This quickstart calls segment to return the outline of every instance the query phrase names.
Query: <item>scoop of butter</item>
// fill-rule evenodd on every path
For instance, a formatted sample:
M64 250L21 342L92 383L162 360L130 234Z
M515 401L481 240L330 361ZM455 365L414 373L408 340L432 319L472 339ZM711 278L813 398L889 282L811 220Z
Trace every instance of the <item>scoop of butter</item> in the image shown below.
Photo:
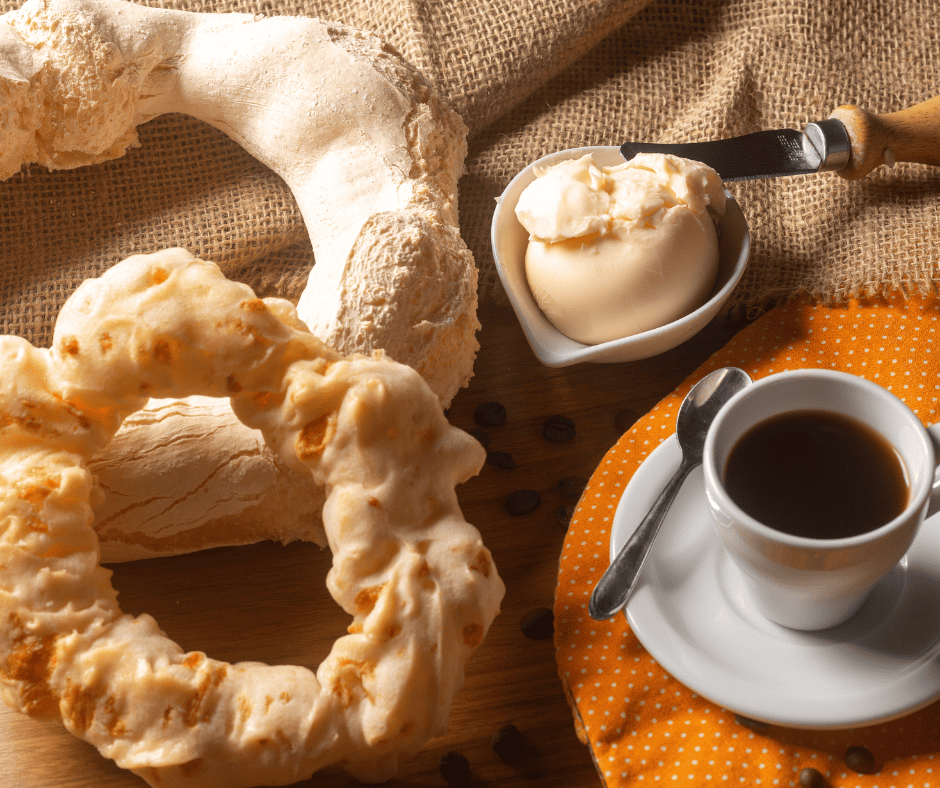
M539 308L558 330L575 341L592 345L623 338L667 324L697 309L710 297L718 271L718 234L708 208L718 216L724 216L725 192L718 174L707 165L670 155L642 154L618 166L600 167L590 154L544 169L520 195L515 211L518 219L530 235L524 264L528 283Z

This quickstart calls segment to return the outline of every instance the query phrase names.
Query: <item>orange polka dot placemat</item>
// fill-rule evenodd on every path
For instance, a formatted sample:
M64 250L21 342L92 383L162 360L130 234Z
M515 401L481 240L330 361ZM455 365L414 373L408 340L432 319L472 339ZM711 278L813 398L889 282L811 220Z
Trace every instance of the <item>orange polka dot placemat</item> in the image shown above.
M898 298L894 300L854 301L843 307L828 307L802 299L774 309L749 325L620 438L594 472L573 516L561 555L555 603L555 645L559 674L573 709L577 734L590 748L604 787L659 785L700 786L727 784L752 786L798 786L820 777L804 770L814 768L831 788L940 788L940 701L892 721L852 729L820 730L786 728L746 719L707 700L669 675L646 650L632 632L623 614L601 623L590 618L587 607L590 594L609 562L610 533L617 504L628 482L649 454L674 432L677 408L693 384L709 371L727 366L740 366L755 380L773 373L800 368L830 368L856 374L880 384L906 402L926 425L940 419L940 301Z

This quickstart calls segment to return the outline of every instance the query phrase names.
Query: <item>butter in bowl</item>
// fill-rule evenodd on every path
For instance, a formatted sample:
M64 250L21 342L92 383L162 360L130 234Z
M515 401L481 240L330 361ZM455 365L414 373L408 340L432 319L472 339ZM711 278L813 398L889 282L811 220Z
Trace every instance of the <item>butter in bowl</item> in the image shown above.
M512 180L498 200L491 227L491 240L498 274L534 354L545 366L562 367L582 362L615 363L643 359L665 352L692 337L716 316L745 271L749 252L748 225L737 202L709 169L677 158L651 154L627 165L617 146L574 148L552 154L529 165Z

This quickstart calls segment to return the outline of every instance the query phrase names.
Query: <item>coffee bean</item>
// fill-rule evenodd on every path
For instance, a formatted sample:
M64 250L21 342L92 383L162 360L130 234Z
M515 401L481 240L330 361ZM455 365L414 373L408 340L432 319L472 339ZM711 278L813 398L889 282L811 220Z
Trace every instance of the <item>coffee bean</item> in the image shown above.
M444 754L441 758L439 766L439 770L442 776L447 782L449 786L465 786L470 784L470 769L468 759L460 753L452 751Z
M764 733L770 728L769 724L764 722L745 717L741 715L735 714L735 721L739 724L757 733Z
M490 438L486 432L480 429L475 428L468 431L469 434L473 437L485 448L487 448L490 442Z
M524 757L526 748L526 739L514 724L505 724L493 736L491 740L491 747L501 760L508 764L516 764Z
M559 415L552 415L545 419L543 426L543 436L548 440L554 442L567 442L573 439L575 435L575 425L574 421L567 417Z
M508 453L500 451L492 451L487 454L486 462L490 464L503 469L511 470L515 468L515 464L512 456Z
M860 746L853 746L848 748L845 755L845 761L847 766L856 772L862 774L874 774L879 770L873 753L867 748Z
M504 503L507 513L513 516L519 516L528 514L536 510L539 506L541 502L541 498L538 492L534 490L523 489L512 493L506 498Z
M561 527L567 530L573 516L573 511L570 507L564 506L558 506L555 511L555 519Z
M554 614L551 609L544 607L534 608L521 619L520 626L523 634L527 637L534 640L543 640L552 637L554 630L553 626L554 618Z
M811 767L808 767L801 770L799 774L798 781L801 788L829 788L827 781L821 772Z
M558 485L559 492L566 497L575 498L579 498L587 485L588 480L581 477L569 476L561 479Z
M500 403L496 402L484 402L477 406L474 411L474 419L476 423L483 427L492 427L501 426L505 423L507 416L506 408Z
M619 432L623 433L629 430L640 417L640 414L635 411L627 409L620 409L615 416L615 424Z

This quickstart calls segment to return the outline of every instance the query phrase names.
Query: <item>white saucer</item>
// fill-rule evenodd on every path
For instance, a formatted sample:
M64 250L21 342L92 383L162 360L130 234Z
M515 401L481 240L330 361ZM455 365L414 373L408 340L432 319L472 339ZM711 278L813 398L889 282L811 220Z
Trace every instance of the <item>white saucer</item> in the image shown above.
M673 677L715 704L752 719L795 728L847 728L877 723L909 713L940 697L940 514L928 517L906 557L878 585L857 615L838 627L817 632L801 632L780 626L760 616L745 596L737 568L730 562L712 529L704 495L703 473L699 467L690 474L669 512L626 609L630 626L646 649ZM617 553L679 465L680 451L674 435L657 447L634 475L620 500L612 525L611 556Z

